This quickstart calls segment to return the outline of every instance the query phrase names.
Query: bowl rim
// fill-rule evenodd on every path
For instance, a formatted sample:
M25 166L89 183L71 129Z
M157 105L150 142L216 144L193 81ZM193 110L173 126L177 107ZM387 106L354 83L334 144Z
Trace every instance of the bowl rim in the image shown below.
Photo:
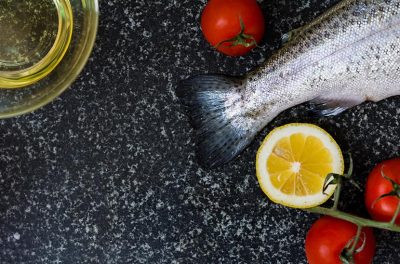
M90 19L92 26L85 37L84 46L80 52L80 56L76 63L72 66L68 77L61 81L59 85L61 87L54 92L44 98L36 103L9 112L0 113L0 119L4 119L19 116L25 114L30 113L48 104L58 97L67 89L71 86L71 85L77 78L87 63L92 53L97 34L98 29L99 17L99 9L98 0L92 0L94 5L92 13L90 11L91 17ZM23 89L22 87L17 89Z

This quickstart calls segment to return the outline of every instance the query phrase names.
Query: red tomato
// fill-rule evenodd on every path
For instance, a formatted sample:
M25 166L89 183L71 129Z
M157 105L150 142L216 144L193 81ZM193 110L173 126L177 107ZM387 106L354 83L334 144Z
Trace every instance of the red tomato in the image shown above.
M373 219L380 221L390 221L395 212L400 199L395 196L385 197L377 201L376 200L382 195L393 191L393 187L391 182L383 177L381 173L383 171L385 175L392 179L397 183L400 183L400 158L389 160L383 162L379 164L372 170L367 179L366 187L365 192L365 204L369 213ZM396 224L400 224L400 215L396 219Z
M256 0L210 0L203 11L201 18L201 27L206 40L219 51L227 55L234 56L240 56L246 54L252 49L261 41L264 34L265 24L262 12ZM241 44L235 44L234 37L243 39L242 43L249 46L247 47ZM244 30L240 35L242 29L241 20ZM223 42L223 41L231 40L227 42Z
M323 216L313 224L306 237L305 248L307 259L309 264L341 264L339 256L350 240L355 237L357 231L357 227L355 224L339 219L327 216ZM358 253L354 253L354 260L356 264L367 264L372 263L373 257L375 253L375 248L376 244L372 229L368 228L363 228L362 230L365 234L365 236L361 235L360 239L357 244L356 249L361 247L362 243L361 239L365 237L366 241L363 249Z

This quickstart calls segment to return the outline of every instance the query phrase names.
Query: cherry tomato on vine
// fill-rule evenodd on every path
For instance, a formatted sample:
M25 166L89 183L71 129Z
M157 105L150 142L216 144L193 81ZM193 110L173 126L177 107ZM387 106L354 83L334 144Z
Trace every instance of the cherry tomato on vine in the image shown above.
M210 0L204 9L201 16L201 27L206 40L219 51L230 56L240 56L246 54L252 49L261 41L264 34L265 24L263 14L256 0Z
M341 264L340 255L342 251L353 242L357 232L357 227L355 224L339 219L328 216L323 216L313 224L310 230L308 231L305 242L305 248L307 259L309 264ZM355 248L354 259L355 264L367 264L372 263L372 260L375 253L376 241L372 229L368 228L363 228L360 238Z
M373 219L380 221L389 221L392 219L400 200L397 196L394 195L385 197L378 199L383 195L387 194L395 190L392 183L389 179L385 178L385 176L389 178L397 184L400 184L400 158L384 161L377 165L375 167L368 176L366 185L365 194L365 204L369 213ZM396 224L400 224L400 215L396 219Z

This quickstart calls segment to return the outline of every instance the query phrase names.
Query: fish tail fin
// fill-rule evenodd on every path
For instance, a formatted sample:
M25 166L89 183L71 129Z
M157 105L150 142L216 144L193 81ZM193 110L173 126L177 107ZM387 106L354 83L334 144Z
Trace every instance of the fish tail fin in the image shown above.
M198 143L197 155L200 162L203 166L210 167L219 166L232 160L251 142L258 130L255 131L251 125L254 119L244 113L244 109L241 104L243 101L242 93L246 83L244 79L220 75L200 75L188 79L181 82L177 88L176 93L187 110L190 121L195 130Z

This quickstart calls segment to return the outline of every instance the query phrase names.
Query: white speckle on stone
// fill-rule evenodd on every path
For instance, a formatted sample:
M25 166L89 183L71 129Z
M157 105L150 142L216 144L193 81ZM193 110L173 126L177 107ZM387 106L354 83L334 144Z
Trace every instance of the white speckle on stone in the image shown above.
M166 132L166 130L164 126L162 126L160 127L161 131L161 135L166 138L168 138L168 136Z
M149 38L152 36L152 33L149 31L144 30L142 34L144 36L142 37Z
M13 236L15 240L19 240L20 238L20 234L17 232L13 234Z

